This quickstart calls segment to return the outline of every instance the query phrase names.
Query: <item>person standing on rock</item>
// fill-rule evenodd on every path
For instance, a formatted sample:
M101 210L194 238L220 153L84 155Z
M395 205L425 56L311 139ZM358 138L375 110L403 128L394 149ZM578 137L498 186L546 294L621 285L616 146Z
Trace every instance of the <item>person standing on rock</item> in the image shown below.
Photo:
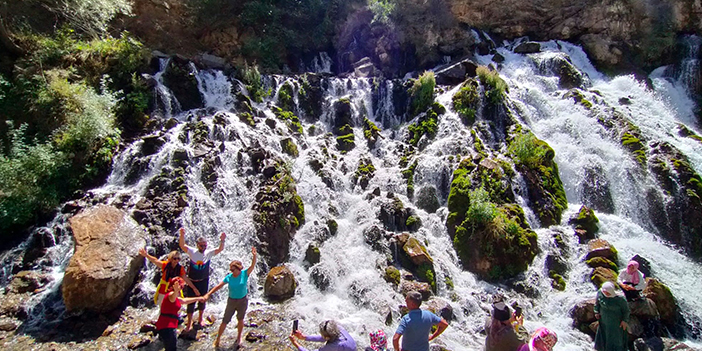
M199 292L197 294L193 289L189 288L185 291L186 296L191 297L200 296L200 292L204 292L208 291L209 287L210 261L213 256L223 252L226 236L225 232L220 234L220 243L218 249L207 250L207 240L203 237L199 237L196 241L197 248L186 245L184 237L185 235L185 229L180 227L179 234L179 245L181 249L189 255L190 261L188 268L188 276ZM192 328L193 323L194 303L187 306L187 317L186 332ZM198 325L202 326L205 302L198 303Z
M485 351L512 351L516 350L523 345L528 343L529 339L529 334L523 326L523 316L512 313L509 307L503 302L497 302L493 304L492 316L487 321L485 327L486 334L485 347Z
M176 351L177 338L176 331L179 321L178 312L183 304L191 304L195 302L200 302L204 301L204 297L199 297L181 298L182 289L186 282L180 277L173 277L168 282L168 291L164 294L165 298L160 306L160 313L157 322L155 324L159 338L163 343L166 351Z
M623 351L628 349L627 345L628 337L627 332L630 309L626 300L623 296L616 294L614 283L608 281L603 284L597 295L594 310L596 318L599 320L599 324L595 339L595 349L598 351Z
M406 294L405 302L410 311L402 318L398 327L393 337L393 346L396 351L429 351L429 342L439 336L448 326L448 322L444 319L429 311L421 310L422 296L418 291L411 291ZM438 325L436 331L430 335L431 330L434 325ZM400 340L402 337L402 346L400 349Z
M634 301L641 298L641 292L646 286L644 275L639 269L639 264L637 261L631 260L625 269L621 270L618 277L618 283L622 289L627 300L630 301Z
M173 251L168 254L167 260L163 261L158 260L158 258L148 254L144 248L139 250L139 254L144 257L157 266L162 270L161 280L160 281L156 293L154 297L154 301L157 307L159 308L169 287L169 281L175 277L181 277L189 287L199 295L201 294L198 289L186 275L184 268L180 265L181 255L177 251Z
M229 290L229 296L222 321L220 325L215 339L213 345L216 349L220 344L221 337L234 314L236 311L237 317L237 325L238 335L237 333L236 347L240 346L243 331L244 319L248 305L248 300L247 296L248 290L248 279L255 266L257 259L257 250L252 246L252 262L249 268L244 271L241 261L235 260L230 263L230 273L217 285L210 290L205 296L206 300L215 292L222 288L226 284L228 284Z

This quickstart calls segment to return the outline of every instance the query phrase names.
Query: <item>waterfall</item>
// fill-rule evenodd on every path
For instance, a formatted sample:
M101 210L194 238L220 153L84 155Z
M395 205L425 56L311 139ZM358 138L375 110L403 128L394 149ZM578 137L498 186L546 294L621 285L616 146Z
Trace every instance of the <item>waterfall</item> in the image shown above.
M180 111L180 105L161 80L162 71L155 75L160 107L166 117L174 117L179 124L158 135L165 143L155 154L144 156L141 151L144 141L135 141L114 158L113 170L105 185L90 192L101 202L113 204L128 195L128 209L147 194L149 181L173 160L175 152L187 152L193 162L184 177L188 190L188 205L181 216L189 241L202 234L213 246L222 231L228 234L225 251L212 259L212 283L226 276L229 261L240 258L247 267L251 246L257 244L252 208L258 188L247 149L258 145L286 162L305 206L305 222L292 240L289 264L299 283L298 291L277 322L284 323L299 317L301 330L314 331L319 320L336 318L364 348L368 343L368 332L382 328L389 336L396 330L402 297L395 287L385 281L379 268L385 265L389 257L365 244L364 231L379 223L377 215L381 200L390 192L418 214L423 226L413 235L425 244L435 263L438 296L452 306L455 320L436 342L453 351L482 349L484 337L480 333L488 314L491 294L502 293L521 303L529 331L544 325L558 332L557 351L592 349L591 337L573 329L569 311L577 302L596 295L583 259L587 248L579 243L567 221L587 199L582 186L593 172L609 185L612 201L609 211L598 211L601 237L614 244L623 259L639 254L650 260L654 274L672 289L679 302L689 327L686 343L701 348L699 327L702 323L702 266L659 238L646 211L645 189L657 188L655 182L595 118L607 105L623 114L637 126L648 141L666 141L686 154L695 170L702 173L702 144L674 133L679 123L695 130L692 102L677 85L658 74L651 77L655 90L650 90L631 75L608 78L595 70L580 46L555 41L542 43L542 53L520 56L503 47L496 50L506 58L499 71L509 85L510 108L521 122L554 149L569 204L561 224L544 229L527 205L525 181L520 177L513 179L517 201L525 210L528 223L538 232L540 253L524 275L540 296L531 299L504 285L488 283L463 270L445 226L448 211L446 205L452 175L461 157L473 149L470 130L451 109L451 99L458 87L446 87L435 99L448 108L440 118L435 140L421 139L415 154L409 156L409 164L416 162L414 177L415 193L434 194L439 208L432 212L419 208L417 195L408 194L400 165L410 122L395 113L394 81L381 81L375 89L372 78L324 78L323 113L318 120L303 122L303 135L291 135L301 152L297 158L284 154L279 140L291 136L282 122L270 127L261 116L253 127L240 120L232 93L245 88L219 71L193 69L206 107L205 112ZM51 232L57 243L46 256L45 267L54 279L43 294L36 295L30 320L39 328L48 314L56 319L61 308L59 285L72 247L65 230L67 215L60 215L43 229ZM590 110L566 97L567 90L559 88L558 79L543 65L566 56L583 77L587 88L582 93L597 106ZM545 266L545 256L554 245L550 235L559 231L571 250L565 291L552 290ZM336 151L330 134L335 116L331 106L341 98L350 99L356 146L345 154ZM338 233L320 243L321 262L311 268L303 261L309 242L318 241L327 219L332 218L338 222ZM216 147L204 151L184 137L186 124L200 117L209 130L208 138ZM265 86L276 87L265 102L253 104L268 118L276 120L271 107L283 82L299 85L295 77L267 76ZM365 191L352 179L360 158L369 158L377 170ZM260 264L250 280L252 306L268 305L260 289L264 265ZM373 150L366 144L361 126L365 117L384 127ZM203 183L203 157L217 155L216 183ZM322 165L328 179L322 179L307 161L328 151L334 155ZM23 245L0 257L5 264L0 281L7 285L8 269ZM313 64L316 72L331 72L330 56L322 52ZM208 306L209 311L221 316L225 305L225 293L219 293ZM153 291L150 266L136 288L148 293ZM488 65L493 55L477 56L480 63ZM328 287L321 290L315 280L326 279ZM379 187L381 195L372 199L368 193ZM312 124L322 133L309 133ZM388 315L392 315L390 327L384 324Z

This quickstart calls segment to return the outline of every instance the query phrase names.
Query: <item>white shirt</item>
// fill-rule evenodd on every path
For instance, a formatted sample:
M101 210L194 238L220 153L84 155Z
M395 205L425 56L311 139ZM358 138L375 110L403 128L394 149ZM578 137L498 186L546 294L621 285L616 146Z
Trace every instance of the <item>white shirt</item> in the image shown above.
M627 272L627 269L623 269L619 274L618 279L619 283L624 284L622 283L629 282L633 283L633 276ZM636 290L641 291L645 288L646 285L644 276L642 272L638 270L637 269L636 273L639 277L639 283L635 285L634 286Z

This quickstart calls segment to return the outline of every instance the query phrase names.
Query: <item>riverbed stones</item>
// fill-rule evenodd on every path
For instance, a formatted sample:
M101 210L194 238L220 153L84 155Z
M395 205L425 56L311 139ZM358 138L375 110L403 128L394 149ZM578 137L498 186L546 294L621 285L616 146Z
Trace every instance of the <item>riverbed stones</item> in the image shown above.
M133 283L144 261L137 251L145 245L144 233L132 219L123 211L107 205L100 205L83 211L69 220L76 246L75 252L66 269L62 287L63 298L67 311L88 310L99 312L108 312L119 305Z
M45 285L51 280L49 276L43 274L37 271L32 271L28 270L19 272L13 276L8 287L8 291L17 294L21 294L29 292L33 292L38 289Z
M278 301L287 299L294 296L297 286L297 282L293 273L287 266L283 265L272 268L267 274L264 285L264 295L270 299Z

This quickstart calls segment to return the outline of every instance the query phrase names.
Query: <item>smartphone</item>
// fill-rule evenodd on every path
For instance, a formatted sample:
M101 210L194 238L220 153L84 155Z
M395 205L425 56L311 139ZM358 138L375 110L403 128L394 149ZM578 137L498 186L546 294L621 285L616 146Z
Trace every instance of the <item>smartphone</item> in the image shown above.
M293 323L292 331L295 332L297 330L298 330L299 321L298 320L294 320Z
M513 309L515 310L514 315L518 317L522 315L522 308L518 306L517 306Z

